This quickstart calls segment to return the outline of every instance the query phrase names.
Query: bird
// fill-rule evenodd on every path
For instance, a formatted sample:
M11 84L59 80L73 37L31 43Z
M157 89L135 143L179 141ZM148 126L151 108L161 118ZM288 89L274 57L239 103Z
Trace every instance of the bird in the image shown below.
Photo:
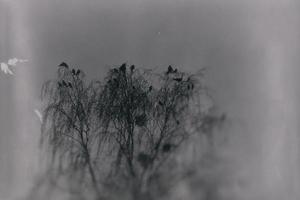
M14 74L6 63L2 62L0 65L1 71L2 71L6 74L14 75L12 74Z
M72 74L75 75L76 74L75 69L72 69Z
M63 62L58 66L62 67L69 68L68 64L67 64L64 62Z
M169 64L168 69L166 73L167 74L174 72L173 71L173 69L171 65L170 66Z
M130 69L131 69L132 72L135 68L135 65L131 65Z
M181 82L182 81L182 77L180 78L174 78L172 79L178 82Z
M35 114L36 114L39 119L42 124L43 122L43 116L38 109L34 109Z
M76 73L77 76L82 72L78 69Z
M126 72L126 63L124 63L119 67L120 71L125 72Z

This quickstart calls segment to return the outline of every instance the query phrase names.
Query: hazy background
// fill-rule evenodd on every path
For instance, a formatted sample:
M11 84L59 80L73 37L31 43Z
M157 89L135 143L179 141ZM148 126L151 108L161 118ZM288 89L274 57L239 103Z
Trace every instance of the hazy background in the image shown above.
M0 75L0 199L7 199L22 195L29 187L34 173L38 168L37 158L38 152L36 135L39 135L39 121L32 110L40 106L39 94L42 82L55 76L56 67L61 61L65 61L76 67L82 68L90 78L103 77L109 66L117 65L124 62L148 68L164 69L170 64L185 70L194 71L203 67L208 67L207 79L218 106L229 115L232 127L227 131L231 138L224 154L233 161L236 168L234 176L242 176L247 182L245 187L236 192L240 199L263 200L299 199L300 144L298 123L299 115L300 86L298 76L300 72L299 61L300 45L300 3L296 0L230 0L226 1L222 0L99 0L50 0L0 0L0 62L13 57L26 58L31 61L14 68L15 76Z

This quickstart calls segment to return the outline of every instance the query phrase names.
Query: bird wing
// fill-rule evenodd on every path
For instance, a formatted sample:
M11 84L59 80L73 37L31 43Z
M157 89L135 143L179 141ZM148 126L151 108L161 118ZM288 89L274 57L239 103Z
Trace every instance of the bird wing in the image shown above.
M39 110L37 109L34 110L34 111L37 116L42 124L43 121L43 117Z

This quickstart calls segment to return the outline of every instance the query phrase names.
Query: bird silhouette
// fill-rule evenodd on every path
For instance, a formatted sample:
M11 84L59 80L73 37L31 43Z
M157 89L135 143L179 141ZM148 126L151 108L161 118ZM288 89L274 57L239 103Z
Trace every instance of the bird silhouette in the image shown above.
M131 65L130 69L132 72L135 68L135 65Z
M125 73L126 71L126 63L123 63L120 67L119 69L121 69L119 70Z
M171 65L170 66L169 64L168 69L166 73L167 74L174 72L173 71L173 69Z
M63 62L58 66L62 67L69 68L68 64L64 62Z
M14 74L11 70L7 64L2 62L0 65L1 71L2 71L6 74L14 75L12 74Z

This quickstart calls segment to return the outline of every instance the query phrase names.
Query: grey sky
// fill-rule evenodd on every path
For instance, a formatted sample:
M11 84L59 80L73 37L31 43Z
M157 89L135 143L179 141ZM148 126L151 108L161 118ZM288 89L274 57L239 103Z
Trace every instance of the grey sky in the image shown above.
M0 74L0 123L1 127L0 144L0 181L13 179L14 170L18 170L18 154L31 143L28 138L18 140L20 144L11 162L9 152L20 133L12 120L18 119L34 117L32 110L39 105L38 96L42 82L55 75L56 65L65 60L75 67L82 68L90 77L95 78L104 74L109 66L125 62L148 68L157 67L161 70L170 64L186 70L196 70L204 67L208 68L207 78L220 109L226 111L233 121L233 135L240 135L236 145L244 155L240 162L249 164L244 160L256 161L263 163L252 170L259 168L264 174L264 146L272 145L266 141L268 137L282 137L287 134L270 133L274 124L278 125L279 132L285 131L287 126L292 135L288 138L298 138L298 127L295 119L299 119L297 107L300 95L298 76L299 72L300 34L299 14L300 4L295 0L234 1L212 0L161 0L155 1L137 0L115 1L109 0L64 0L47 0L6 1L2 0L0 4L0 57L0 61L16 56L30 59L12 78ZM300 166L293 159L300 142L294 142L295 149L283 149L293 155L288 161L283 159L282 162L291 162L295 168ZM26 119L23 124L30 124L29 131L38 132L38 121ZM289 175L285 165L279 165L285 181ZM5 190L8 184L0 182L0 193ZM13 104L10 98L19 98L17 94L24 96ZM21 82L28 86L20 89ZM23 93L16 93L13 89L23 91ZM25 103L21 106L16 106L21 102ZM28 153L35 150L29 148ZM22 79L18 84L17 78Z

